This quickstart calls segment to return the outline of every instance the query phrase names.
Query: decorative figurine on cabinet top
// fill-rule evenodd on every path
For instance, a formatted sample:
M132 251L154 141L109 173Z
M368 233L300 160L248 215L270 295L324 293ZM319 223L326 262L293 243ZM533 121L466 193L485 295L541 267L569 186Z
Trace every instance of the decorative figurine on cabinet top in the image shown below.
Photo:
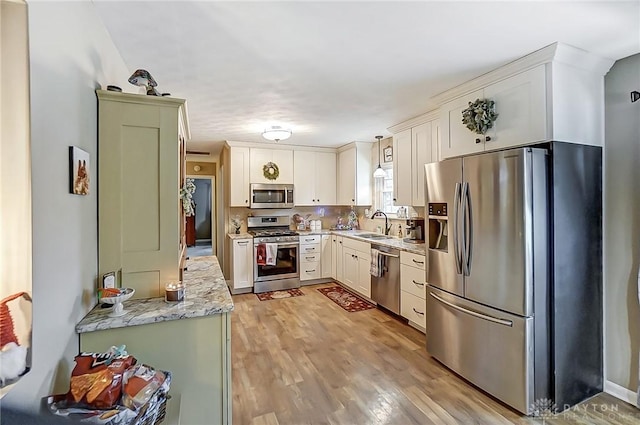
M154 88L157 86L157 82L153 78L149 72L143 69L138 69L129 77L128 81L132 84L138 86L142 86L146 88L146 95L160 96L160 93Z

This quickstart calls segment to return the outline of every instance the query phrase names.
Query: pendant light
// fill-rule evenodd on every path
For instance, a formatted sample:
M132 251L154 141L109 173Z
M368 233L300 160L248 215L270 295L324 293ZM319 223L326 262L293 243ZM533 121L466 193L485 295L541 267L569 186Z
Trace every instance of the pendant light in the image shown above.
M374 137L378 140L378 166L376 170L375 170L373 174L374 178L384 178L386 175L386 173L382 168L380 164L380 140L384 137L379 135Z

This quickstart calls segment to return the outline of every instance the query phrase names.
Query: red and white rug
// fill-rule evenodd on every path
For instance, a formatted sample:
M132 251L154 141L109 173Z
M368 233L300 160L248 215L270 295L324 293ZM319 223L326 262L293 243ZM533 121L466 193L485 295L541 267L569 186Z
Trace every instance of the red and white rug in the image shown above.
M288 289L290 290L270 291L272 292L257 293L256 295L260 301L279 299L289 298L306 295L299 289Z
M351 293L340 286L333 286L335 287L320 288L316 289L319 291L345 310L351 312L356 312L365 310L375 308L376 306Z

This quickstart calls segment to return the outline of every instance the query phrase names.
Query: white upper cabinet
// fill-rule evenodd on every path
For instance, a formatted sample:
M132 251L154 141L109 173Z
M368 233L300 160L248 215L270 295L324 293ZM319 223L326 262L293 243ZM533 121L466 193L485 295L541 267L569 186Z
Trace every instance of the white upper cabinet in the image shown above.
M393 200L395 205L412 205L412 164L413 160L412 149L412 129L407 129L393 136L393 162L394 172L393 176L394 190L394 195Z
M295 191L294 200L296 206L331 205L336 205L336 154L331 152L321 152L301 150L294 151L294 179Z
M293 150L275 149L270 149L250 148L250 183L292 184L294 183L294 169ZM263 168L268 162L272 162L278 166L279 176L273 180L265 178Z
M355 142L339 150L338 157L337 205L356 205L367 206L371 205L372 192L371 147L370 143Z
M230 157L230 207L248 207L249 205L250 190L249 175L249 148L245 147L229 147Z
M603 145L604 113L604 77L614 61L559 43L555 43L432 98L433 102L440 105L442 138L441 143L441 159L458 156L550 141L560 141L599 146ZM493 100L498 117L486 134L475 134L462 124L462 110L477 99Z
M438 118L438 111L433 111L389 129L395 133L393 137L394 149L394 204L399 205L424 206L424 164L439 161L440 127Z

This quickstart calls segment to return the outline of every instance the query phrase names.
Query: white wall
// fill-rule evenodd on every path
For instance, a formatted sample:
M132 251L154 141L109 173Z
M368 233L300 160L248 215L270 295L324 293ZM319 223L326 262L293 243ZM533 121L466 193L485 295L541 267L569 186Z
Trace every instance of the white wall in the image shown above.
M604 263L605 301L605 379L632 392L637 391L640 341L640 310L638 306L638 270L640 262L640 102L630 103L630 91L640 90L640 53L616 62L605 78L605 139L604 162L605 166L604 197L605 206L604 229L605 256Z
M94 90L113 83L129 91L127 79L130 73L97 15L91 2L37 2L29 4L29 30L30 44L33 238L33 363L31 372L20 381L2 401L4 405L27 409L38 409L41 396L67 391L69 375L79 348L75 325L96 303L94 292L97 269L97 206L95 165L97 161L97 102ZM83 196L69 194L68 148L71 144L90 152L93 167L90 194Z

